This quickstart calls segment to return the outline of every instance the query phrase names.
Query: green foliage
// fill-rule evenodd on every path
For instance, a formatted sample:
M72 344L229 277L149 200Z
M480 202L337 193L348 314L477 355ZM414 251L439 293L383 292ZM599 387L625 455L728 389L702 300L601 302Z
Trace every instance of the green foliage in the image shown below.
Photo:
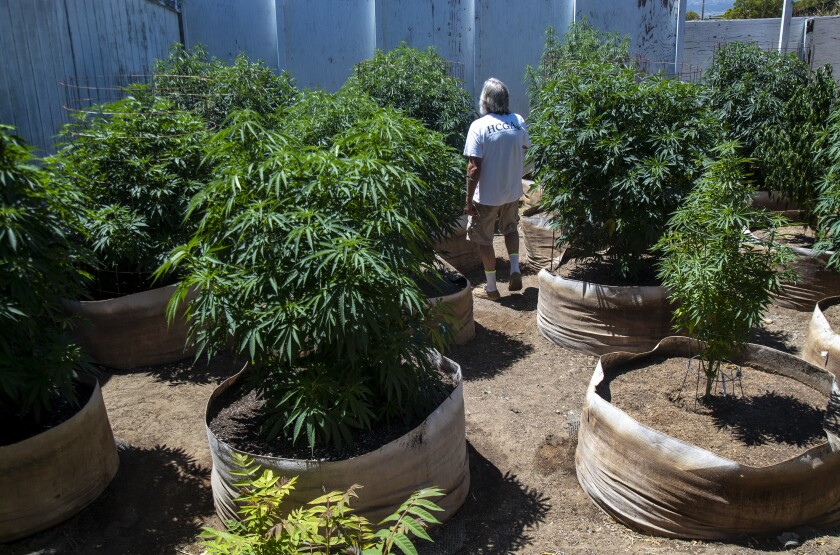
M548 83L563 76L567 71L575 72L577 67L600 63L623 63L629 58L629 36L604 32L592 26L587 20L583 19L570 25L561 39L552 27L548 27L545 33L545 45L537 68L527 66L525 76L528 94L531 101L532 110L536 107L534 103L540 100L539 92Z
M188 50L179 44L175 44L170 49L167 59L157 61L153 69L155 76L154 83L157 95L170 99L177 108L194 112L204 119L210 127L218 129L227 116L237 110L250 110L266 117L291 105L297 97L298 93L289 74L285 72L277 75L261 61L252 61L240 53L230 66L208 55L203 46L197 45Z
M827 16L840 15L840 0L801 0L793 2L793 16Z
M535 180L543 185L542 207L552 215L554 228L559 231L559 242L566 243L582 257L608 257L614 264L615 273L624 278L636 278L642 259L662 234L669 216L690 189L700 170L700 161L721 134L716 121L702 103L703 91L700 86L658 76L646 76L634 70L616 65L591 62L543 83L532 105L530 131L533 145L528 155L535 165Z
M720 115L728 129L729 137L741 144L740 156L753 159L749 171L760 186L769 186L768 175L772 175L771 179L774 186L784 187L782 177L787 170L785 163L793 162L789 156L779 160L773 158L786 148L784 141L778 146L766 145L785 132L784 127L813 126L808 121L818 119L825 109L826 97L830 92L823 72L815 85L811 83L810 68L793 54L763 51L757 44L734 42L720 46L713 64L705 74L704 79L709 88L709 103ZM808 168L794 168L792 172L808 176ZM788 133L803 133L806 141L809 133L792 129ZM792 142L802 140L794 135ZM802 101L807 106L799 106Z
M135 89L133 94L119 101L100 107L101 112L89 120L80 120L64 129L70 140L50 162L59 179L82 192L82 202L87 210L83 223L103 268L128 272L150 273L163 262L171 249L187 241L194 222L185 222L184 218L189 201L210 175L210 167L202 163L204 143L207 138L204 123L195 115L175 108L170 101L153 96L143 89Z
M318 90L302 92L298 101L285 114L282 127L285 134L295 138L304 145L328 148L337 135L351 129L359 129L359 123L371 118L380 111L379 106L368 96L355 89L345 87L333 94Z
M724 19L743 19L766 18L774 18L781 17L783 0L734 0L733 7L725 11L724 15Z
M832 75L831 66L826 66L814 73L808 82L798 87L784 104L772 125L766 125L759 131L754 152L760 162L761 171L765 177L764 184L768 190L780 192L784 197L795 202L806 222L814 224L812 215L817 199L817 183L824 172L824 163L820 159L829 115L837 101L837 87Z
M80 297L86 276L80 269L90 256L71 237L72 233L82 233L77 227L81 195L77 189L52 179L48 173L33 163L30 150L21 138L14 135L11 127L0 124L0 186L3 190L0 208L0 418L4 419L4 425L13 428L26 425L27 420L39 420L44 413L49 411L56 394L75 402L74 379L92 372L92 367L84 361L80 348L71 342L67 330L69 323L60 302L62 298Z
M782 280L796 278L790 269L793 256L789 248L773 242L772 231L786 223L780 215L751 207L752 188L745 183L743 168L747 161L737 156L737 144L729 142L716 148L716 159L708 162L696 188L689 195L670 220L667 232L656 246L664 255L660 261L659 275L676 307L674 314L675 329L686 330L688 334L704 343L700 361L706 376L705 397L709 397L722 362L745 345L751 329L759 324L762 313L773 295L779 293ZM764 242L749 234L747 230L756 228L771 230L770 238Z
M723 18L728 19L778 18L782 16L783 0L735 0L732 8L725 11ZM798 0L793 3L792 15L796 17L803 16L827 16L840 14L840 2L836 0Z
M403 110L407 115L419 120L430 129L442 134L447 144L457 149L462 148L467 131L476 114L471 97L458 80L448 75L447 62L430 47L424 51L411 48L402 43L399 47L387 52L377 50L372 59L356 64L351 77L345 86L359 89L371 97L381 106Z
M440 217L451 211L460 186L460 160L442 143L440 136L394 110L378 109L374 115L335 135L328 147L305 146L290 136L265 127L256 113L240 112L211 140L210 160L218 170L210 185L198 194L191 208L204 214L193 241L175 251L163 270L178 266L187 274L178 288L182 297L191 286L199 292L190 307L193 340L210 353L223 349L232 341L253 363L251 378L259 396L265 400L266 434L270 439L282 433L294 441L306 436L311 448L323 441L341 446L352 441L352 431L393 417L406 418L429 411L429 390L441 387L430 347L444 348L449 332L426 324L434 316L415 280L431 264L433 239L451 225Z
M689 9L686 13L686 21L697 21L701 19L701 17L699 13L695 11Z
M226 523L227 532L205 527L200 537L208 555L242 555L355 553L361 555L381 555L392 553L395 547L405 555L418 553L409 538L413 536L432 541L425 529L430 524L441 524L432 513L443 510L430 499L444 496L443 490L433 487L415 492L391 515L379 524L388 526L376 530L366 518L353 514L350 504L352 498L357 498L360 485L354 485L345 492L335 491L326 494L287 514L281 509L282 503L294 486L296 478L287 479L277 476L267 469L260 474L260 466L246 456L233 453L234 460L241 470L235 473L244 478L235 484L243 492L237 499L240 520L230 520Z
M818 161L826 170L818 182L818 198L815 210L817 222L818 241L815 245L815 249L823 252L832 251L827 266L833 269L840 269L840 226L840 107L835 107L828 120L828 127L820 142L822 146Z

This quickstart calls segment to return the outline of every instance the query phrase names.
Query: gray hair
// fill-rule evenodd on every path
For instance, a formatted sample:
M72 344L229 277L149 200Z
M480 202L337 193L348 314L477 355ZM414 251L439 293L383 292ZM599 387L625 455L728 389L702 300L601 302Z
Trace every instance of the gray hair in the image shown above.
M490 78L484 82L480 98L480 112L482 116L488 113L493 113L502 115L509 114L509 91L502 81L495 78Z

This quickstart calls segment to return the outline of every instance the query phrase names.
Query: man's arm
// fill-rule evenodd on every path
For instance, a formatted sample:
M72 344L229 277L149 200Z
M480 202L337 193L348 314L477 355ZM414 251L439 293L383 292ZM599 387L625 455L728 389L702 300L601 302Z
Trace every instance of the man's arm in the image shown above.
M467 187L466 198L466 213L471 216L476 216L477 212L473 200L473 196L479 180L481 169L481 165L482 159L477 157L470 156L468 160L466 183Z

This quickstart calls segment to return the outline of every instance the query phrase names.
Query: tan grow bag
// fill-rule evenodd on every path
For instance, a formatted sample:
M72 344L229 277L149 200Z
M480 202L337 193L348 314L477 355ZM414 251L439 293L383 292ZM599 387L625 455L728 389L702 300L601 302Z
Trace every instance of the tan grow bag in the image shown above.
M540 333L555 344L592 355L599 355L614 351L643 352L652 348L663 338L671 333L672 308L668 300L667 290L658 286L607 286L563 278L543 269L538 273L539 291L537 310L537 326Z
M458 219L457 226L453 235L439 241L435 246L435 251L461 273L467 273L482 268L482 263L479 251L478 245L466 239L468 217L465 215Z
M98 497L115 476L119 465L119 459L98 382L94 387L90 398L80 411L63 423L36 436L14 444L0 447L0 538L0 542L7 542L33 534L69 519Z
M446 303L454 319L453 325L455 335L454 342L459 345L464 344L474 338L475 334L475 326L473 310L473 302L472 287L469 281L466 277L459 273L459 277L463 284L463 288L458 292L447 295L435 297L429 297L428 302L432 305ZM448 266L450 271L458 273L452 266L443 260L439 260L443 265Z
M74 336L94 362L117 369L126 369L142 366L168 363L194 355L195 350L186 346L188 327L185 316L186 302L182 304L178 314L171 324L167 321L166 308L175 291L176 284L147 291L116 298L99 301L64 301L65 307L74 315L80 317L81 322L73 331Z
M527 264L532 268L538 269L550 267L553 260L561 256L563 251L555 245L557 232L549 228L550 217L541 215L534 216L521 216L519 225L525 249Z
M820 254L811 249L791 247L795 254L794 267L799 276L795 283L784 282L781 293L772 301L775 305L800 311L811 311L819 300L833 296L840 295L840 274L827 268L826 264L832 252Z
M840 337L831 327L823 312L829 307L840 302L840 296L825 298L817 303L808 326L802 356L805 360L836 375L840 372Z
M578 481L599 507L624 524L647 533L671 537L713 540L745 535L762 535L791 529L798 526L828 527L840 524L840 448L837 435L840 413L840 393L833 375L794 356L765 347L750 345L744 355L735 362L799 380L829 396L825 429L829 441L782 463L762 468L745 466L690 444L685 443L641 424L603 398L597 391L600 384L626 366L652 357L683 356L697 353L697 345L685 337L668 337L651 352L641 354L615 353L602 356L589 384L580 421L576 462Z
M298 476L295 489L284 501L284 510L290 510L322 495L325 491L344 490L354 484L364 485L353 505L354 511L376 523L391 513L416 490L432 486L443 487L447 495L435 501L446 511L435 514L442 522L454 515L464 502L469 488L469 471L465 432L463 389L460 367L446 357L440 357L440 369L455 379L458 385L448 398L414 430L374 451L354 458L338 461L303 460L261 456L245 453L259 464L283 476ZM211 482L216 512L223 520L237 518L234 500L239 493L232 484L241 478L230 474L236 468L230 455L235 452L242 453L221 440L206 426L213 464ZM242 377L244 371L222 383L211 396L205 417L206 424L214 401Z

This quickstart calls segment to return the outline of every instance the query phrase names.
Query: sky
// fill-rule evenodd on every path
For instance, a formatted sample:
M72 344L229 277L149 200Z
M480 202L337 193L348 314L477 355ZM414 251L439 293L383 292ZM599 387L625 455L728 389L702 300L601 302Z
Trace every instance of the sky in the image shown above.
M705 14L708 18L709 15L721 15L728 9L732 7L734 0L705 0ZM687 0L687 10L692 10L701 13L702 0Z

